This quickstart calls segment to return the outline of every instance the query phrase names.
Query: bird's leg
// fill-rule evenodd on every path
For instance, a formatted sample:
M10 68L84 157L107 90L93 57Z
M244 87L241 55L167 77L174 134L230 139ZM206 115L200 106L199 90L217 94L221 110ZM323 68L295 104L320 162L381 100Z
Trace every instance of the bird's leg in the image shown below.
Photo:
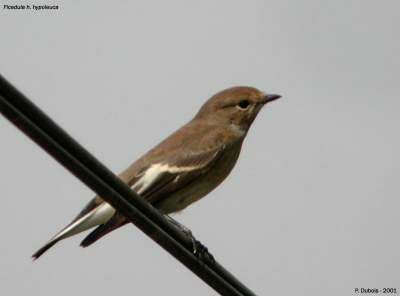
M207 259L213 262L215 261L213 255L209 252L207 247L206 247L199 241L195 238L190 229L180 223L179 222L168 215L165 215L165 216L169 222L170 222L181 231L191 240L193 249L193 253L201 259Z

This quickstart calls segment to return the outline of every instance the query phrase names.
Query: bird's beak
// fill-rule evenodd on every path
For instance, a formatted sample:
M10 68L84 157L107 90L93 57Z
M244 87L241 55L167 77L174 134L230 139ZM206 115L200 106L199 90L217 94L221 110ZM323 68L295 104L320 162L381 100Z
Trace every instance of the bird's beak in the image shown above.
M271 102L280 98L281 98L281 95L275 94L267 94L263 99L262 103L265 104Z

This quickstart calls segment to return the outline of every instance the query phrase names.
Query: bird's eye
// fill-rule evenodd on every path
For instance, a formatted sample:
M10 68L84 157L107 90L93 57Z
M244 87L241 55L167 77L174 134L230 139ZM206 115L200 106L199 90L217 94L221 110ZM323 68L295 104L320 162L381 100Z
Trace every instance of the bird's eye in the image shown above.
M238 104L237 106L241 109L245 110L246 109L249 107L250 103L248 100L241 100Z

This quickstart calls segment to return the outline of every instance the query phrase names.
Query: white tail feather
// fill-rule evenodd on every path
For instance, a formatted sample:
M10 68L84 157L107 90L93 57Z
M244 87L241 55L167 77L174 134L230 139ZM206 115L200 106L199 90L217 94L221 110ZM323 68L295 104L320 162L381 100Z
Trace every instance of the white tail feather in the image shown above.
M72 224L68 226L55 235L51 240L51 241L60 239L64 239L89 229L93 227L98 225L103 224L109 220L115 213L115 209L111 207L108 203L103 203L97 207L76 221Z

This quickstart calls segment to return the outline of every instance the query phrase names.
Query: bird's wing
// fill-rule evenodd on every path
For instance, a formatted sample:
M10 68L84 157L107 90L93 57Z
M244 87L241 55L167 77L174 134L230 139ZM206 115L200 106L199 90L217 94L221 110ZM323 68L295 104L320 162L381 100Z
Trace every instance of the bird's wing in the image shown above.
M189 124L180 129L147 153L119 176L125 182L136 192L151 203L155 202L163 195L169 192L174 192L183 187L189 182L200 175L205 173L225 151L225 145L227 136L223 129L216 128L215 125L201 124L193 125Z
M138 180L130 184L133 190L135 191L151 203L157 202L162 196L171 192L174 192L182 188L192 180L207 172L212 167L215 162L222 154L224 150L220 147L206 151L203 151L199 153L193 153L189 155L180 155L178 159L173 159L169 162L154 164L145 169L138 179Z
M222 146L217 148L210 150L179 157L179 162L177 159L171 163L157 163L149 166L128 183L132 188L136 192L151 203L154 204L159 201L168 196L168 193L174 192L186 186L193 180L201 175L206 173L221 156L224 150ZM108 233L121 226L129 222L124 216L117 212L115 212L114 216L105 223L99 226L93 231L82 241L81 246L86 247L90 245Z

